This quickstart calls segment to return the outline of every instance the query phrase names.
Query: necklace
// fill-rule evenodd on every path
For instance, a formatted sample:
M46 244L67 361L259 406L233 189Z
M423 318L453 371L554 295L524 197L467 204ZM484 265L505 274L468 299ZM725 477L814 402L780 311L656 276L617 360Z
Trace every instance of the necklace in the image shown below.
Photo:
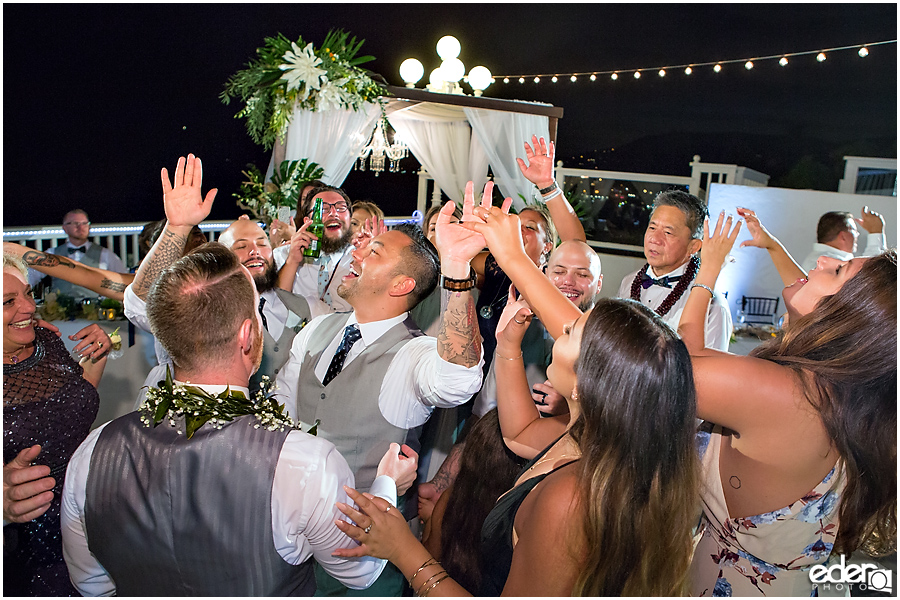
M298 428L289 415L284 414L284 405L279 405L269 393L274 386L266 375L261 378L261 389L251 398L247 398L243 392L230 390L227 386L223 392L214 395L196 386L174 383L171 372L167 365L166 378L156 387L149 387L145 401L139 409L142 423L147 427L156 426L167 417L171 426L176 426L176 418L184 418L186 438L190 439L195 432L208 422L217 429L238 417L246 415L255 415L258 421L254 428L264 427L270 431ZM318 419L309 433L315 435Z
M20 361L19 356L28 346L24 345L18 349L12 352L3 352L4 356L8 357L11 364L16 364Z
M699 268L700 261L698 255L692 256L684 273L672 291L666 297L663 301L654 311L660 316L665 316L680 299L687 289L689 285L693 280ZM631 299L641 302L640 298L641 282L649 267L649 264L645 264L643 268L636 274L631 286Z

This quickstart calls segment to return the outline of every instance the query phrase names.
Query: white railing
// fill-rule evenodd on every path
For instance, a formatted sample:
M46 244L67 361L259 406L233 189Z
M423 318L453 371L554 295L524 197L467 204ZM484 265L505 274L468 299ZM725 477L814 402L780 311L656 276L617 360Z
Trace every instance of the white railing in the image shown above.
M845 166L844 177L840 180L838 191L842 193L874 195L897 196L897 159L845 156Z

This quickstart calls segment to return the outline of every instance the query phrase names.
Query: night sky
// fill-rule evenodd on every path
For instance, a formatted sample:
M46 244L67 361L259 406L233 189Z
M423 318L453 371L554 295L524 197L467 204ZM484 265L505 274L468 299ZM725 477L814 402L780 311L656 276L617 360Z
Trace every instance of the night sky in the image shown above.
M162 217L159 169L173 169L178 156L193 152L204 160L204 188L219 187L212 219L235 218L240 212L233 199L247 162L265 169L270 154L250 140L242 120L233 119L241 104L223 105L218 97L226 80L252 58L265 37L280 33L319 45L330 28L342 28L365 40L361 53L377 57L364 66L399 86L398 64L408 56L420 59L428 72L440 63L433 46L443 34L459 38L466 68L483 63L496 75L627 69L752 57L897 39L897 4L716 5L596 4L371 4L181 5L62 5L4 4L4 226L57 224L68 207L83 206L95 222L148 221ZM688 175L690 158L697 153L707 162L737 163L772 175L772 184L789 183L803 157L830 170L810 187L833 190L843 154L896 157L897 103L896 44L871 47L869 56L861 60L853 50L833 53L820 65L813 56L795 57L785 69L768 60L749 72L737 63L714 75L708 67L688 77L675 70L664 78L648 73L638 82L630 76L587 82L496 83L484 93L490 97L546 102L565 108L558 132L558 157L574 168L584 156L609 169ZM384 173L379 177L353 171L343 185L353 199L374 199L390 214L409 214L415 207L416 177ZM414 158L403 162L410 173L418 167Z

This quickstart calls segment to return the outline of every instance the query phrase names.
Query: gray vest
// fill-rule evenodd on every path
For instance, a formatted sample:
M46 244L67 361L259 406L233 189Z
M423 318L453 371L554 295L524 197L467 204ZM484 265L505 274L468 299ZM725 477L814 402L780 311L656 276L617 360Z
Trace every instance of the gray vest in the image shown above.
M119 596L263 596L312 595L315 586L311 560L295 566L284 561L275 549L272 531L271 498L276 464L288 432L272 432L252 426L258 422L253 415L241 417L219 430L205 424L189 441L165 420L153 429L142 425L139 413L134 412L108 423L100 435L91 458L86 490L85 521L89 549L111 576ZM176 421L183 432L183 418Z
M59 278L52 278L51 289L61 294L73 297L77 299L92 298L99 298L98 294L92 291ZM92 244L85 252L79 263L93 267L99 267L101 258L102 247L96 244ZM56 255L68 257L68 244L63 244L52 249L51 252Z
M281 369L289 357L294 337L311 319L309 306L307 301L304 297L279 289L274 290L278 297L290 312L300 319L299 323L291 327L285 326L281 335L277 341L265 329L263 333L264 343L263 354L260 366L251 378L249 387L252 393L259 389L261 375L267 375L273 382Z
M319 418L318 436L331 441L346 460L354 474L357 490L368 491L376 476L377 466L392 442L400 444L408 443L408 430L399 428L387 421L381 413L378 400L383 381L389 365L400 348L412 339L422 335L411 318L394 326L352 360L325 388L315 375L315 368L324 350L349 321L350 313L329 315L311 335L302 361L298 380L297 417L306 424L312 424Z

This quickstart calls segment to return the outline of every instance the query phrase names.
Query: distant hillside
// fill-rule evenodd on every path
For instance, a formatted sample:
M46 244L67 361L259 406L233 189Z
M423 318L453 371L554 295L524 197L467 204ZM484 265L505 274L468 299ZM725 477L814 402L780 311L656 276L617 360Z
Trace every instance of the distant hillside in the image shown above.
M770 176L769 186L779 187L835 191L844 169L843 156L868 156L882 158L897 158L897 136L862 140L844 144L809 138L799 139L782 136L740 134L666 134L646 137L612 149L598 150L578 156L560 157L566 167L654 173L686 176L690 174L690 161L698 154L703 162L734 164L754 169Z

